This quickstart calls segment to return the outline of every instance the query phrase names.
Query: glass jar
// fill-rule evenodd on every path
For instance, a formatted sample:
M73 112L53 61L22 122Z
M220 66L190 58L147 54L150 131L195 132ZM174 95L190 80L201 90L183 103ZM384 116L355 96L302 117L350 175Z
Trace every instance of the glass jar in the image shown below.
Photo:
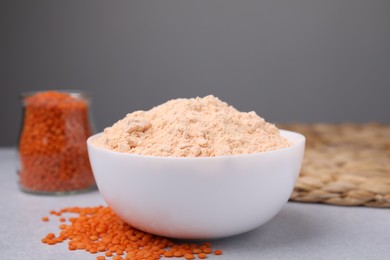
M86 140L93 132L89 114L90 101L85 93L76 91L46 91L22 94L23 104L23 120L18 149L19 157L19 184L21 189L26 192L44 194L57 194L57 195L87 191L96 187L87 152Z

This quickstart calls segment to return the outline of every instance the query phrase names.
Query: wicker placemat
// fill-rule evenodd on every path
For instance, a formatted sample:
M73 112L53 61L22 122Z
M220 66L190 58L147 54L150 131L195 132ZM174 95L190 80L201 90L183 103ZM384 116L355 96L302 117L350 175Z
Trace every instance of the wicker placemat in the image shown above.
M290 199L291 201L322 203L349 206L390 207L390 125L378 124L295 124L279 124L278 128L292 130L303 134L307 139L305 154L302 170Z

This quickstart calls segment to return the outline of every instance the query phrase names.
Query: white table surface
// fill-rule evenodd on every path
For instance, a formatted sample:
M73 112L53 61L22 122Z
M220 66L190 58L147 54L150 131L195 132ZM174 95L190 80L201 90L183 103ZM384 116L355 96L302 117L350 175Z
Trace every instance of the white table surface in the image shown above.
M224 250L224 256L211 256L207 259L218 259L222 260L237 259L362 259L390 259L390 209L383 209L356 207L345 207L314 204L305 204L289 202L276 217L264 225L250 232L233 237L213 241L213 247ZM43 196L27 194L20 191L17 185L17 158L15 149L5 148L0 148L0 259L70 259L95 259L96 256L83 251L68 251L66 243L49 246L41 243L41 238L49 232L58 233L58 220L53 217L51 221L45 223L41 221L42 216L50 216L49 211L71 206L87 206L106 205L98 191L83 194L68 196Z

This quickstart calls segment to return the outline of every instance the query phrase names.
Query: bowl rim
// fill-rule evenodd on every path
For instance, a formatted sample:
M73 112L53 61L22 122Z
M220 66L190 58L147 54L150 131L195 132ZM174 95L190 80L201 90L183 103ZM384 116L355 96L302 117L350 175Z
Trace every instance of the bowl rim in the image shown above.
M116 155L132 157L139 158L150 158L170 160L215 160L221 158L237 158L257 156L262 156L277 153L282 151L286 151L294 149L300 145L305 144L306 140L305 136L297 132L291 131L289 130L279 129L280 134L289 141L291 145L287 147L269 151L259 152L248 154L225 155L221 156L199 157L190 157L168 156L142 155L138 154L122 152L115 151L93 144L92 140L103 134L103 131L90 136L86 142L88 147L109 153L116 154ZM291 138L286 137L285 135L294 136L294 142L291 142Z

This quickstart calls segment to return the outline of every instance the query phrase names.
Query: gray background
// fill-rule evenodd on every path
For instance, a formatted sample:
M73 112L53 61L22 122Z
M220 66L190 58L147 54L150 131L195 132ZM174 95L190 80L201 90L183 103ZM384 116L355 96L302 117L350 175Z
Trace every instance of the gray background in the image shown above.
M147 109L173 98L203 96L211 93L243 111L254 110L270 122L390 122L390 1L341 0L311 1L264 1L232 0L184 1L0 1L0 79L1 93L0 100L0 146L16 145L21 119L21 103L17 96L23 91L54 89L78 89L88 91L93 95L92 113L98 130L111 124L132 110Z

